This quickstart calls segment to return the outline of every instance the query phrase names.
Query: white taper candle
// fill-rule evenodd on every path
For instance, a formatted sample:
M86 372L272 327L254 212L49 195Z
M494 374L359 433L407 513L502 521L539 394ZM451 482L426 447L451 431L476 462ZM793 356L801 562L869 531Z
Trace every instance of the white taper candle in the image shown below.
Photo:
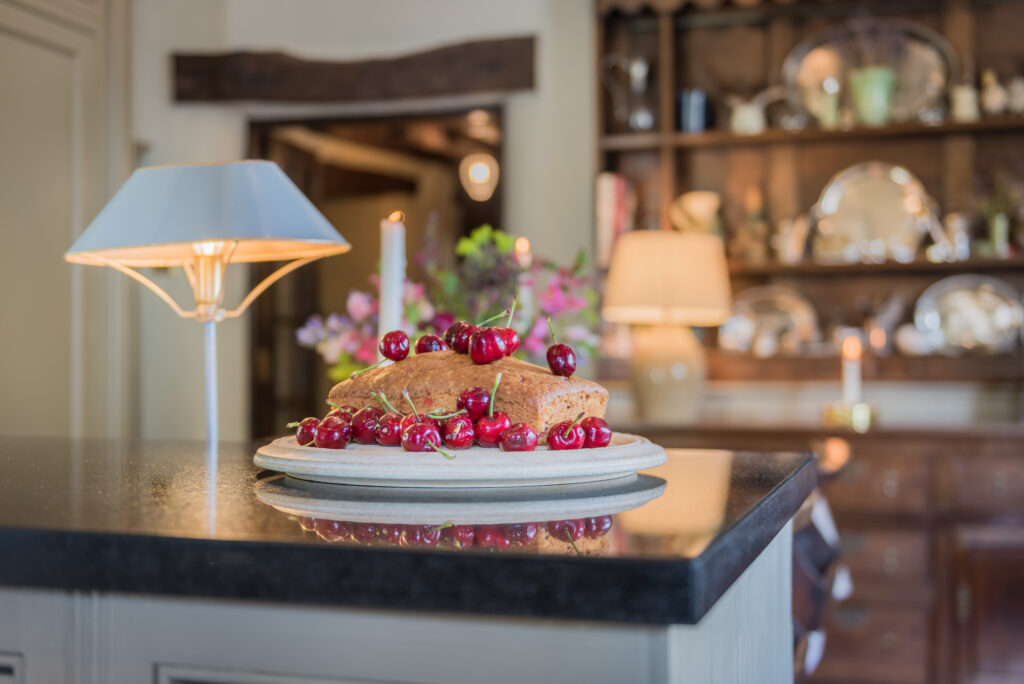
M842 346L842 400L845 405L852 405L860 402L862 397L862 387L861 364L862 346L859 337L851 335L843 339Z
M404 213L396 211L381 221L381 253L378 340L386 333L400 328L402 323L404 282L406 267Z

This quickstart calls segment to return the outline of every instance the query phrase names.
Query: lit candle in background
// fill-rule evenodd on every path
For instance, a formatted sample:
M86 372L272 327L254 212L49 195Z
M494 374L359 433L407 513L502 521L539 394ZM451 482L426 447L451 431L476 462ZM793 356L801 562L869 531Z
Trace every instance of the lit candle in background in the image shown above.
M379 307L378 340L387 332L401 328L402 323L404 282L406 269L404 213L396 210L381 222L380 294Z
M519 237L515 242L516 259L523 271L519 276L517 291L518 302L517 307L522 315L520 320L528 320L532 318L533 310L532 294L533 290L532 276L530 272L533 259L530 249L530 241L524 237Z
M843 339L842 346L842 400L845 405L852 405L861 402L861 366L862 346L859 337L855 335L849 335Z

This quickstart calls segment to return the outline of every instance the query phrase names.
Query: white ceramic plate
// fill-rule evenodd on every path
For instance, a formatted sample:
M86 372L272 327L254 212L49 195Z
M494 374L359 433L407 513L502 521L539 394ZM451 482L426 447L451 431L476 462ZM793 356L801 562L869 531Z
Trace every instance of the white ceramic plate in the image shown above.
M661 447L638 435L614 433L610 445L605 448L553 451L543 446L532 452L503 452L495 448L474 447L466 450L449 450L454 457L450 460L435 452L418 453L405 451L398 447L352 444L342 451L299 446L294 436L282 437L259 449L253 461L259 467L285 473L296 478L321 482L386 487L507 487L591 482L628 476L639 470L659 466L667 460Z
M633 475L599 482L565 485L527 487L472 489L465 488L451 489L373 488L302 481L286 476L274 476L256 483L255 492L259 500L287 514L322 519L374 523L433 525L451 522L458 525L504 524L572 519L614 514L637 508L660 496L664 491L666 482L657 476Z

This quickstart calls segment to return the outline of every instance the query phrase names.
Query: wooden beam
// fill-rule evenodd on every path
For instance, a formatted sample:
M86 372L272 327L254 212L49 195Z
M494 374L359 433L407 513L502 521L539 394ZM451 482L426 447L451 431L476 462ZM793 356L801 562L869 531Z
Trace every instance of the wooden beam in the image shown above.
M242 52L215 54L173 54L174 66L175 101L182 102L237 101L342 102L374 101L530 90L534 88L535 38L531 36L469 42L395 58L344 62L306 60L277 52Z

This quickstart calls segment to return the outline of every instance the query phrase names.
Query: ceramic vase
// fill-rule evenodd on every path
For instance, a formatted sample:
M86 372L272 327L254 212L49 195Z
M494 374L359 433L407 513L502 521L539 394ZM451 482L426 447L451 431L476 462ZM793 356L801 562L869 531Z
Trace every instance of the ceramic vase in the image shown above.
M892 98L895 79L894 72L887 66L871 66L849 70L848 77L853 104L858 120L866 126L883 126L889 123L892 109Z

